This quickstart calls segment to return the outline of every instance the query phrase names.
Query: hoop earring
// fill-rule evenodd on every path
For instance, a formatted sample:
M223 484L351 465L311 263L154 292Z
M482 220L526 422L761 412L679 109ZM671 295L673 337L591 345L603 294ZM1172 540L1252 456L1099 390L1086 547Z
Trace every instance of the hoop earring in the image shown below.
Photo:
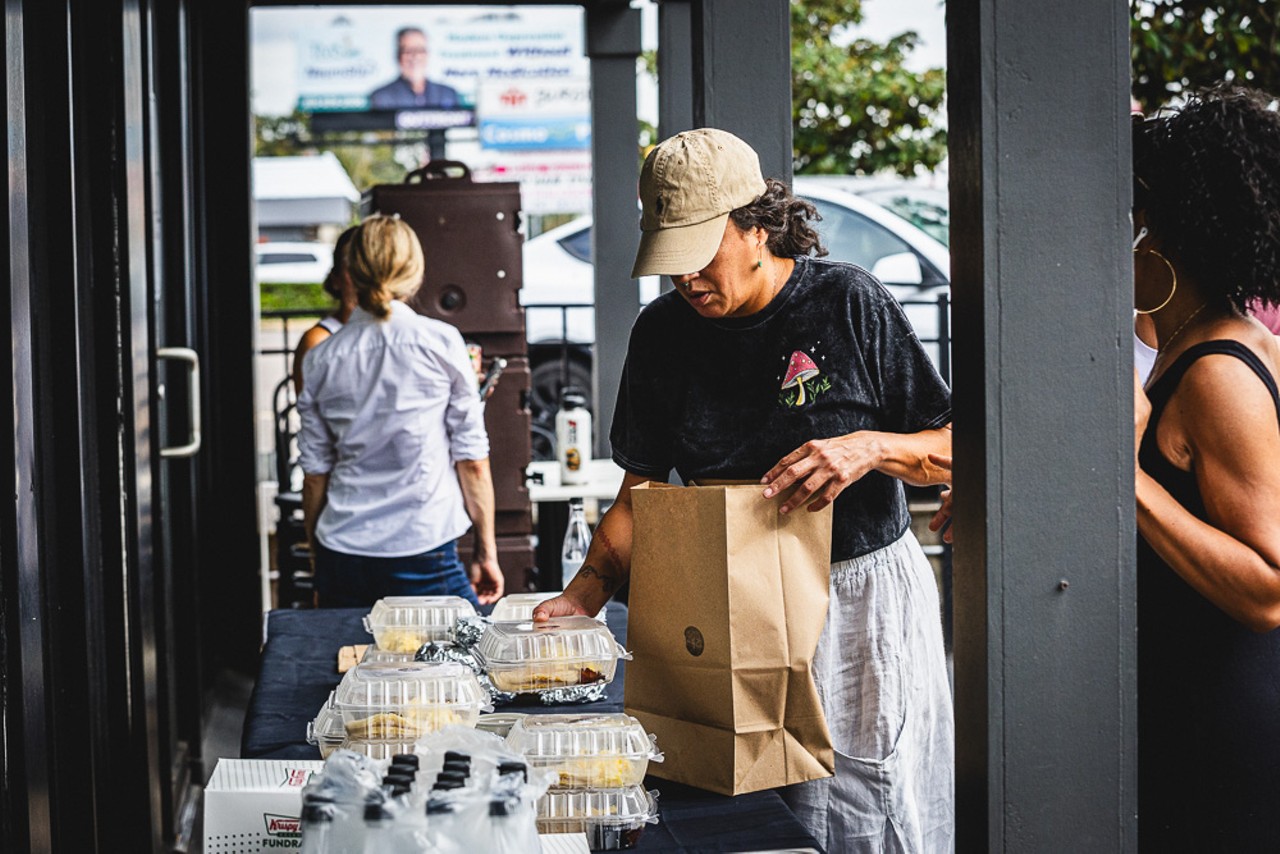
M1172 284L1170 292L1167 298L1157 306L1148 310L1134 309L1139 314L1148 315L1156 312L1167 306L1176 292L1177 282L1177 278L1176 271L1170 261L1157 250L1149 249L1148 253L1154 255L1164 262L1170 272L1172 280Z

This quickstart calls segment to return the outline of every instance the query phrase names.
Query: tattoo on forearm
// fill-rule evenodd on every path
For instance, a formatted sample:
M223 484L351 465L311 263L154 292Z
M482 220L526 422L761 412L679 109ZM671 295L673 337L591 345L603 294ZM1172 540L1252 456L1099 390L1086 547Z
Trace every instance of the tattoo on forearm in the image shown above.
M614 566L617 570L621 571L623 567L623 563L608 536L602 528L598 527L595 533L596 538L598 538L605 549Z
M583 566L578 573L579 576L584 576L595 577L599 579L606 594L612 594L617 588L617 578L610 570L606 569L602 571L593 566L588 564Z

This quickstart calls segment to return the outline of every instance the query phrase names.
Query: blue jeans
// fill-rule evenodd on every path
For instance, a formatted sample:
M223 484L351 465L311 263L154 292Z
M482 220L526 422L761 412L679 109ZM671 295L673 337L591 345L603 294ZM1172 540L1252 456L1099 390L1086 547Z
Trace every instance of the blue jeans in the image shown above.
M457 595L479 605L453 541L421 554L402 557L381 557L352 555L331 550L317 542L316 547L314 584L320 607L371 607L377 599L389 596Z

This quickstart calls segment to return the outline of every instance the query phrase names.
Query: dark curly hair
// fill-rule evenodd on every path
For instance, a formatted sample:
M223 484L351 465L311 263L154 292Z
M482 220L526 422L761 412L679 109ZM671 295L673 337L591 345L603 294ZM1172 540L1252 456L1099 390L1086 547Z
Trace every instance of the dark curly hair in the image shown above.
M828 254L821 243L819 235L810 223L820 221L821 217L811 203L792 195L787 186L777 179L766 179L766 191L749 204L731 211L730 218L743 231L759 226L768 233L766 245L773 255L783 257L813 254L820 258Z
M358 230L358 226L351 226L342 232L336 240L333 253L333 265L322 284L323 290L335 299L341 301L342 297L340 278L345 268L345 260L347 248L352 238Z
M1133 139L1134 209L1144 211L1165 255L1175 259L1205 287L1219 294L1243 312L1253 300L1280 305L1280 114L1275 109L1275 97L1257 90L1220 84L1194 93L1185 105L1134 124Z

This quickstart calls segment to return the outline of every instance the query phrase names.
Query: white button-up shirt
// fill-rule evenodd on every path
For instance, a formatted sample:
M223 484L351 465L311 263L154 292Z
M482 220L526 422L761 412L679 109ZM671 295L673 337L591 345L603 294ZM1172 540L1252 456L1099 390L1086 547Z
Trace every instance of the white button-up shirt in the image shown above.
M305 474L329 474L326 504L317 521L315 535L326 548L348 554L395 557L419 554L458 538L470 527L454 462L487 458L489 449L476 377L461 335L453 326L419 315L397 300L383 322L357 307L343 328L305 354L304 388L298 402L302 428L298 438L301 465Z

